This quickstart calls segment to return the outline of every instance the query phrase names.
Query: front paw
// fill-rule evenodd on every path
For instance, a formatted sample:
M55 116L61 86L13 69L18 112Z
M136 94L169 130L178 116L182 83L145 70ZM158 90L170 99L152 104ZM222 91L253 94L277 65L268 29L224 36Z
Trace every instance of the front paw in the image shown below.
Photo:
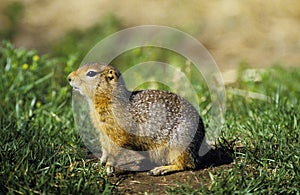
M106 172L107 176L112 176L114 172L114 167L110 165L106 165Z
M105 157L103 154L97 163L93 163L94 168L95 167L104 166L107 164L108 156L105 155Z
M107 155L103 153L100 159L101 164L104 165L106 164L108 159L108 155Z

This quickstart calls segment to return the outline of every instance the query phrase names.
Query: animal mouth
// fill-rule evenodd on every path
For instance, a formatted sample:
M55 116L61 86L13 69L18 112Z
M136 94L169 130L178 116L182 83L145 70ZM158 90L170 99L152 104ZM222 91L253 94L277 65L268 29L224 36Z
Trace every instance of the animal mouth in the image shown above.
M73 89L77 91L79 91L79 88L77 86L73 86Z
M79 91L79 87L77 87L74 83L70 82L71 87L72 85L73 90Z
M80 88L79 89L78 84L72 81L69 82L69 83L75 92L76 91L77 91L81 93Z

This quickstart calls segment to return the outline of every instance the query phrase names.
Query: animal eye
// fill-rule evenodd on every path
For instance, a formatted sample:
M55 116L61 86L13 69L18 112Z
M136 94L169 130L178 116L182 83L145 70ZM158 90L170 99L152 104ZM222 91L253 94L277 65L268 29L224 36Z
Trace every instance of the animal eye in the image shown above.
M89 71L86 75L86 76L93 77L98 73L94 71Z

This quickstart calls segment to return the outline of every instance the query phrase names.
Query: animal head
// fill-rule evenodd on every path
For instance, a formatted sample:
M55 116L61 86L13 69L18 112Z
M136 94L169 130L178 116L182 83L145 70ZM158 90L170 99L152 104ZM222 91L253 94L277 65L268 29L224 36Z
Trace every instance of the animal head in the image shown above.
M80 92L83 95L92 100L93 100L96 94L96 93L105 94L110 94L116 88L118 84L122 80L119 80L121 73L113 67L112 66L95 63L93 64L87 64L72 72L68 75L68 80L73 89Z

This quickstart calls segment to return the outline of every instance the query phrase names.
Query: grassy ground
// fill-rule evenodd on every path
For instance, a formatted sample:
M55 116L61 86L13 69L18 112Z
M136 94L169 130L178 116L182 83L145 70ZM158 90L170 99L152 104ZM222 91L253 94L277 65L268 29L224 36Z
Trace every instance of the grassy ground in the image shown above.
M13 48L9 43L4 43L1 48L0 59L0 138L0 193L33 194L49 193L78 194L120 193L124 174L115 178L108 178L101 167L95 167L86 159L87 151L76 130L71 110L71 89L68 85L65 78L70 71L76 69L76 56L71 56L66 59L39 56L37 52ZM300 68L285 70L279 66L256 73L259 78L255 81L248 78L246 68L241 68L237 82L228 86L226 122L222 130L222 134L217 145L232 151L233 162L228 166L216 166L193 172L189 172L199 179L197 187L186 182L181 182L171 187L164 187L163 192L172 194L213 193L219 194L228 193L244 194L249 193L279 194L284 193L299 194L300 184L299 168L300 148L299 142L300 128ZM137 187L135 193L144 192L142 187ZM203 94L207 94L204 87L200 88ZM147 183L154 180L148 178ZM176 180L176 175L171 179ZM131 177L139 177L138 174Z

